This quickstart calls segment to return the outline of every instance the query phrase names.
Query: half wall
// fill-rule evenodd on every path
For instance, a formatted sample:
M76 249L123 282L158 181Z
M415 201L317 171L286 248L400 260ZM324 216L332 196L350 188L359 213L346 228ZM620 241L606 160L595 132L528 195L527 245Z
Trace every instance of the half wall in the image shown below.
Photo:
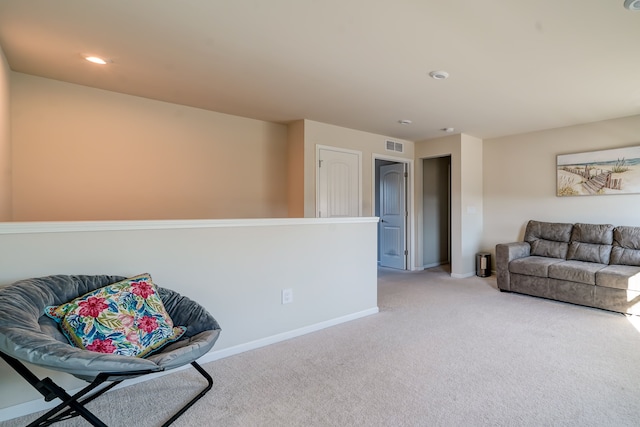
M57 274L110 274L128 276L149 272L158 285L173 289L201 303L216 317L222 328L222 334L213 351L203 358L206 362L377 312L376 218L352 218L330 219L303 218L297 219L94 222L0 223L0 286L25 278ZM45 408L42 397L0 360L0 421ZM81 387L82 382L66 374L38 371L69 388ZM293 289L293 303L281 304L282 289Z

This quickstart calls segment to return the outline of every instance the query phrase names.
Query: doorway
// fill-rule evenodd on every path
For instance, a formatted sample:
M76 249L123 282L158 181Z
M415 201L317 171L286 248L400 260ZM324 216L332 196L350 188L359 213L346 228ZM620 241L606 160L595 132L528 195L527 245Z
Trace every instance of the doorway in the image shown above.
M408 247L408 216L409 212L408 205L408 163L394 160L377 159L374 159L375 183L375 193L374 198L375 216L380 218L378 225L378 266L404 270L408 269L409 252Z
M423 269L446 265L450 265L451 259L451 156L440 157L423 159L423 204L422 208L423 216L422 226L423 230L422 240L423 244Z

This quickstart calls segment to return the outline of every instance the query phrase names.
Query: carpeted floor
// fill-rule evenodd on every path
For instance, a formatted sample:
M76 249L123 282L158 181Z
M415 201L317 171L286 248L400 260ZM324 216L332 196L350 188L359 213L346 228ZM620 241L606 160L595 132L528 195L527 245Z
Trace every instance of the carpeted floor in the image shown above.
M438 268L419 272L379 271L379 314L203 365L214 378L214 389L173 425L180 426L611 426L640 426L640 334L626 315L497 291L494 278L452 279L444 269ZM110 426L158 426L183 402L203 383L196 373L186 370L109 393L88 406ZM36 414L0 423L4 427L23 425L35 418ZM80 418L58 424L62 426L86 426Z

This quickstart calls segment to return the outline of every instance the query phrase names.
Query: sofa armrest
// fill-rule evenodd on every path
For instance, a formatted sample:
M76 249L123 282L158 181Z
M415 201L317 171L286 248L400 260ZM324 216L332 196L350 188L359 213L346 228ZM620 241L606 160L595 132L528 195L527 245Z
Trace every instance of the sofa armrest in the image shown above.
M501 290L510 291L510 286L509 263L513 260L530 256L530 244L526 242L514 242L512 243L496 244L496 261L497 283L499 289Z

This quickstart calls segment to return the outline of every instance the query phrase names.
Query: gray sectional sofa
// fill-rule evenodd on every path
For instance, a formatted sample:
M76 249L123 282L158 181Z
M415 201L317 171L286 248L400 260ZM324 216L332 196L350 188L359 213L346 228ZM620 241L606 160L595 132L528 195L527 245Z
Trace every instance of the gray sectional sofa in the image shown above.
M497 286L500 290L520 293L640 316L640 227L616 226L607 224L553 223L530 220L527 225L523 241L496 245Z

